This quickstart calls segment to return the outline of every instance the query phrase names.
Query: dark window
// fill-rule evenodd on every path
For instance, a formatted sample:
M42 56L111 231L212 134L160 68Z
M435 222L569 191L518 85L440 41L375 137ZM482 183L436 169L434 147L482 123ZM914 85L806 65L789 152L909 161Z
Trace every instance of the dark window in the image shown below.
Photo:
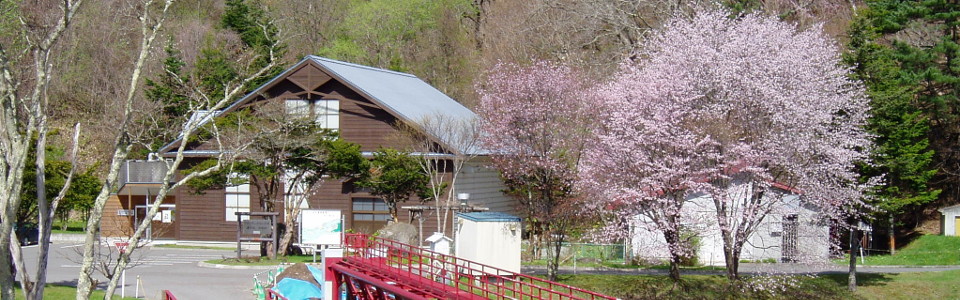
M362 233L372 234L384 226L391 217L389 213L389 209L383 200L378 198L353 198L352 203L352 218L354 231Z

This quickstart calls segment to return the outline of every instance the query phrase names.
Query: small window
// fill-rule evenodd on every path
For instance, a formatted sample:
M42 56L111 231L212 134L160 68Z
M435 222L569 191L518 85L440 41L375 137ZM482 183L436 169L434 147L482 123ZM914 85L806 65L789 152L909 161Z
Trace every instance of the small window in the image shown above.
M231 186L226 188L225 207L225 221L237 221L236 212L250 212L250 192L249 183L236 186ZM250 216L242 216L242 220L248 220Z
M376 198L353 198L352 203L352 211L353 229L357 232L372 234L384 226L392 217L389 212L389 208L382 199Z
M339 129L339 100L320 100L314 103L314 114L316 123L323 128L330 129Z
M293 117L298 118L311 119L323 128L330 129L339 129L339 113L340 109L339 100L314 100L289 99L285 101L287 113Z

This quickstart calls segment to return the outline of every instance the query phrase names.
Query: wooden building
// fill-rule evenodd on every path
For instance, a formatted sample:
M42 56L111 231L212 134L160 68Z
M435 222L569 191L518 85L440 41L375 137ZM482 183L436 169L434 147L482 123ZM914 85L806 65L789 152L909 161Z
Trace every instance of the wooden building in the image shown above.
M477 118L473 112L420 79L413 75L343 62L315 56L309 56L220 112L218 116L271 101L283 104L289 110L308 111L325 127L338 130L344 140L361 145L361 150L367 156L381 147L396 147L397 123L402 122L417 125L434 116L465 120ZM217 190L208 190L199 195L186 188L175 189L164 201L159 217L154 218L149 238L206 241L232 241L236 239L237 226L234 211L258 211L255 189L247 185ZM125 236L132 232L132 226L144 216L148 206L154 199L166 165L161 159L174 157L182 140L175 140L159 150L159 161L129 161L121 171L118 192L112 197L104 211L102 230L104 236ZM369 231L384 224L389 215L381 200L353 186L349 181L328 180L323 183L321 192L309 199L309 209L338 209L345 217L345 228L357 231ZM453 188L454 193L470 193L470 205L486 207L493 211L512 213L515 208L515 201L502 194L503 186L496 171L484 166L490 159L479 149L453 149L445 143L445 137L423 133L435 140L441 150L430 155L450 155L456 152L478 154L464 169ZM218 155L213 142L188 143L183 155L194 162ZM424 225L424 235L429 236L437 227L436 216L427 216ZM400 209L400 221L409 221L410 212ZM181 168L192 164L186 161Z

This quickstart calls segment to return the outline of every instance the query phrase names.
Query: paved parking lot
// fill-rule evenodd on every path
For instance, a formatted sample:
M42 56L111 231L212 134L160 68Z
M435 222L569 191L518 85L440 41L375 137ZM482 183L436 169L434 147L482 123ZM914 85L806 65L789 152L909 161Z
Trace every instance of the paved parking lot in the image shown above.
M255 299L252 293L253 283L253 275L263 271L255 269L217 269L198 266L198 262L225 257L231 257L235 255L233 251L225 250L187 249L152 247L145 247L135 251L132 267L127 270L125 290L126 297L137 295L137 278L140 278L140 297L146 295L148 299L155 299L161 290L170 290L179 299L187 300L194 299ZM82 245L78 243L54 243L51 248L48 276L48 283L64 285L76 285L80 264ZM37 245L24 247L24 256L34 278L37 253ZM106 282L104 275L96 274L95 278ZM116 294L122 293L119 286Z

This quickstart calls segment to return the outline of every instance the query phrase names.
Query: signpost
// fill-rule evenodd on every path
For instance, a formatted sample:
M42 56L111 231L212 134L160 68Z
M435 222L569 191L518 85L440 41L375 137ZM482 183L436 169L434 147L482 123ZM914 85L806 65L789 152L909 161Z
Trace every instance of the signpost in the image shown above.
M236 212L238 225L237 232L237 259L242 257L241 241L272 242L273 248L271 259L276 259L278 243L277 238L277 222L278 212ZM253 219L243 220L243 216L258 217L263 217L263 219ZM251 238L250 235L256 235Z
M129 246L129 242L115 241L114 244L116 248L120 254L121 255L125 253L128 246ZM125 268L121 272L121 297L125 297Z

